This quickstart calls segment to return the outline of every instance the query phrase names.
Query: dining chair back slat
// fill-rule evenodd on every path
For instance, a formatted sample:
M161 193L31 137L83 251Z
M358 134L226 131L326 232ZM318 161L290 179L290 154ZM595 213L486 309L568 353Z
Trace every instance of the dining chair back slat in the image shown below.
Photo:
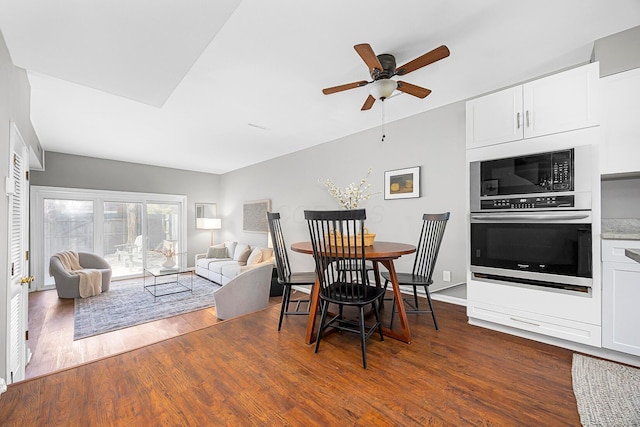
M283 233L280 222L280 213L274 212L268 212L267 215L276 264L277 273L279 281L286 281L291 274L291 269Z
M441 214L424 214L422 219L423 221L412 272L413 275L425 278L432 283L432 278L442 239L450 213L446 212Z
M438 326L429 290L429 286L433 283L433 274L447 223L450 217L450 212L436 214L423 214L422 218L423 222L417 247L412 273L397 273L399 285L412 286L413 290L413 297L404 297L400 303L407 304L406 313L431 313L436 331ZM419 308L419 301L417 291L418 286L423 288L429 306L429 310ZM389 327L393 328L394 316L396 311L395 296L394 296L390 323ZM391 279L388 273L384 272L380 275L385 279L385 291Z
M283 288L281 310L278 325L279 332L285 315L308 315L310 306L310 300L308 297L291 300L292 286L309 286L315 283L315 272L292 272L286 246L283 232L280 221L280 213L276 212L267 212L267 219L275 257L278 282ZM289 305L295 302L295 310L289 310Z
M379 302L384 291L380 288L369 285L365 261L364 228L366 213L364 209L355 210L325 211L304 211L308 225L318 281L321 306L321 319L316 342L316 354L325 329L329 327L360 334L362 351L363 367L367 368L366 349L366 339L377 329L383 341L382 329L379 319ZM370 304L374 307L375 321L372 325L365 325L364 307ZM357 321L343 316L343 309L346 306L358 307L360 316ZM338 305L339 312L327 322L329 303Z

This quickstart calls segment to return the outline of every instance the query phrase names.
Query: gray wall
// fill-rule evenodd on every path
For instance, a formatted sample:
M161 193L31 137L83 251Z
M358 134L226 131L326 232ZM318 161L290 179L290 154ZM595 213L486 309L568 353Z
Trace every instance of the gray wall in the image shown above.
M210 231L195 229L195 203L217 203L220 207L220 179L218 175L167 168L51 152L45 152L45 170L40 172L36 171L32 172L31 185L137 192L182 195L187 195L187 241L189 266L193 266L195 254L206 250L210 243Z
M12 118L16 123L22 138L30 152L29 166L33 170L41 170L43 165L44 152L30 120L31 114L30 99L31 101L31 90L26 71L21 68L14 67L14 74L15 82L11 89L14 91L13 98L13 108Z
M640 25L595 41L592 57L595 61L600 61L600 77L602 77L640 67Z
M630 178L626 179L618 179L602 181L601 186L601 191L602 203L601 214L603 219L640 219L640 178Z
M271 199L272 210L282 213L282 224L288 244L310 238L303 217L303 209L337 209L341 208L318 181L329 178L342 187L360 180L371 166L373 171L370 177L371 191L383 192L384 171L417 166L421 166L421 197L412 199L384 200L383 194L376 195L361 206L367 209L367 226L378 240L417 243L422 214L450 211L451 215L434 275L434 290L450 284L442 282L442 270L452 271L452 283L464 282L466 274L465 269L466 214L465 207L465 102L460 102L386 125L386 140L381 144L381 128L373 129L259 164L224 174L221 180L223 195L220 206L223 219L223 238L240 240L256 245L267 245L267 234L242 232L242 205L245 201ZM313 269L312 257L291 253L292 268L296 270ZM404 256L395 264L399 270L411 271L413 256Z

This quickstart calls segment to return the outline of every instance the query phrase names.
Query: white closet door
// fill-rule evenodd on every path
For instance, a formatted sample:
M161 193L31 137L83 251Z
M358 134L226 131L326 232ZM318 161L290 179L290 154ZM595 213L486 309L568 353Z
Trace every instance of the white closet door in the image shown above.
M27 216L28 210L28 184L27 180L28 168L28 158L26 148L16 128L12 126L11 142L13 149L12 168L12 186L9 197L10 220L9 218L10 253L8 301L9 333L7 337L7 372L11 373L7 383L11 383L23 380L25 375L25 367L28 361L30 352L26 344L26 334L28 326L28 286L30 282L28 264Z

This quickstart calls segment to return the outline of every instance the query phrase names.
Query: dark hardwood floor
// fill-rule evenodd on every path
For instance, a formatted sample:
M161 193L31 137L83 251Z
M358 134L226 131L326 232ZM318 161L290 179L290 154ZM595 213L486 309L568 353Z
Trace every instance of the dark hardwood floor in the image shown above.
M381 342L374 335L368 341L368 370L362 368L358 336L350 334L332 334L323 341L316 355L313 346L304 344L305 316L290 316L285 319L281 332L277 332L279 305L275 304L263 311L198 329L157 343L12 385L0 398L0 426L49 425L404 425L438 425L535 426L580 425L571 379L572 351L468 325L464 307L435 301L440 330L435 331L429 314L409 316L414 341L410 345L388 338ZM384 318L392 311L385 307Z
M33 354L25 374L27 379L137 348L173 337L217 323L215 308L211 308L168 318L75 341L73 340L74 328L74 299L59 299L55 290L29 293L29 346ZM120 282L114 281L111 286L117 286ZM281 299L275 298L272 303L278 303Z

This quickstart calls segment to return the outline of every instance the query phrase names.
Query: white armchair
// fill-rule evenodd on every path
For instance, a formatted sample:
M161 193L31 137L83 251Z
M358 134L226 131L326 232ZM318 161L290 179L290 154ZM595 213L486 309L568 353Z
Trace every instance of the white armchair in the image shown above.
M214 296L217 317L221 320L226 320L266 308L269 304L269 297L273 267L272 264L266 264L243 272L234 278L225 285L215 291Z

